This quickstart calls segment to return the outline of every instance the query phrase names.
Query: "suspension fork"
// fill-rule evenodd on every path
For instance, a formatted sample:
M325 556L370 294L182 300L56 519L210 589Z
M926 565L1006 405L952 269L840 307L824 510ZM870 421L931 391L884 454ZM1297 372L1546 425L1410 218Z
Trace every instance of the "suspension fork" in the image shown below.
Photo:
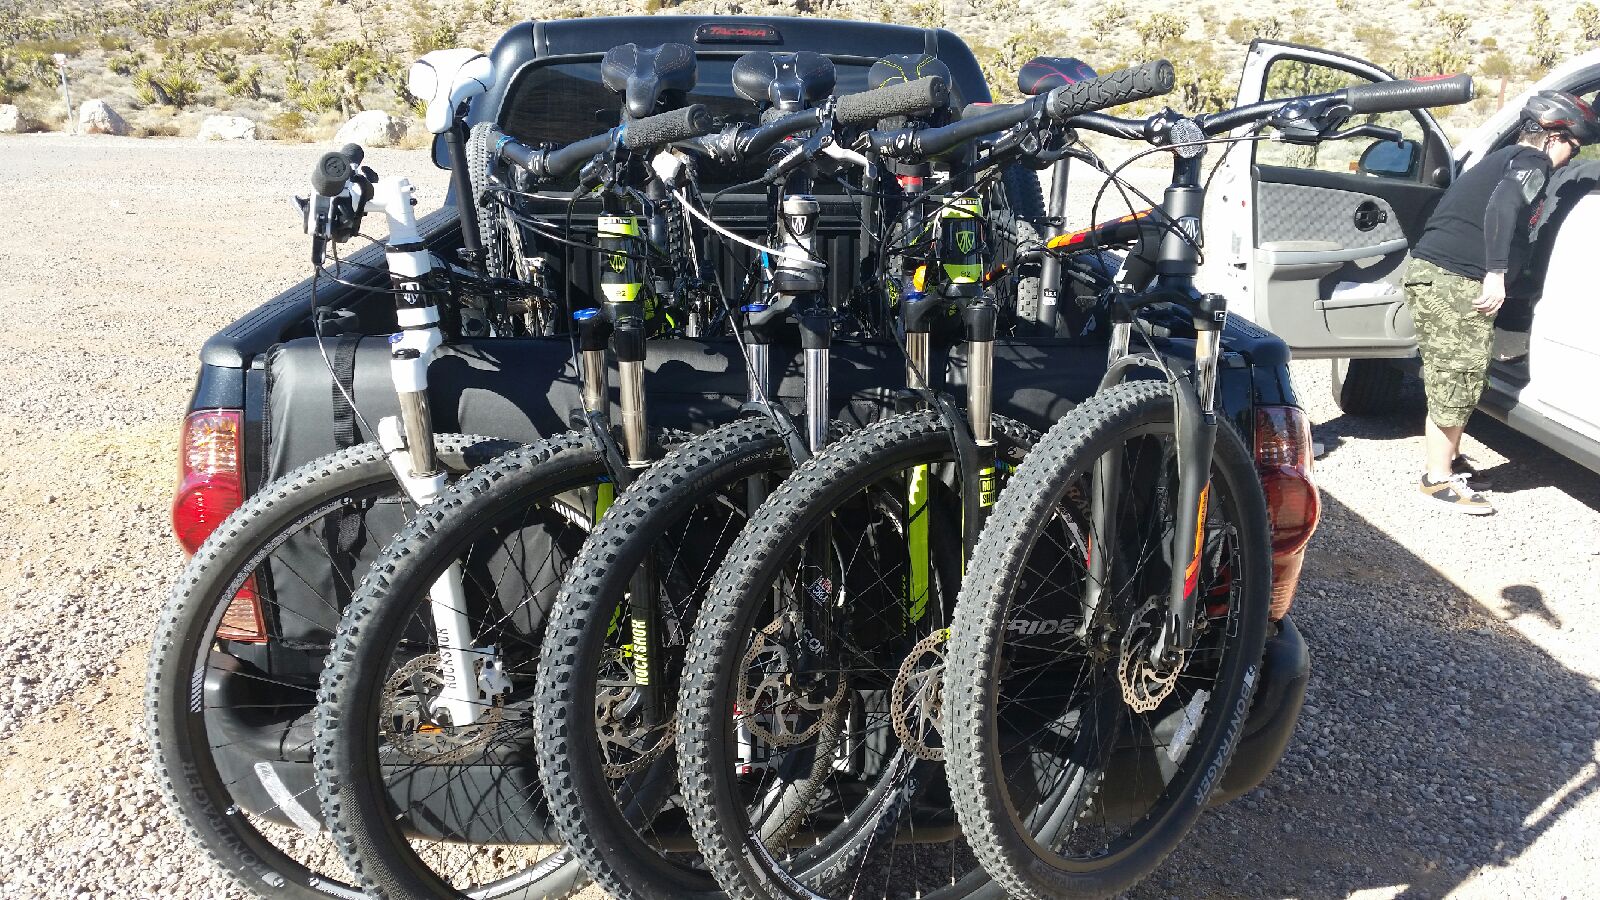
M1092 622L1111 587L1112 566L1118 535L1117 501L1121 494L1123 447L1118 443L1097 458L1093 464L1090 488L1089 530L1086 540L1086 583L1082 601L1082 619L1074 635L1085 640ZM1120 382L1125 371L1117 365L1129 352L1132 327L1132 312L1126 304L1114 302L1111 307L1111 331L1107 359L1107 376L1098 389L1105 390Z
M1194 303L1193 322L1196 332L1193 378L1180 378L1174 387L1177 447L1178 486L1171 551L1172 567L1167 619L1161 639L1152 650L1152 664L1174 663L1178 654L1192 647L1200 570L1204 554L1206 515L1209 498L1211 465L1218 426L1214 405L1221 332L1226 319L1226 300L1220 295L1208 294Z
M931 558L929 548L931 467L924 463L911 467L906 487L905 509L908 564L905 591L907 619L913 624L925 617L931 594ZM908 390L921 393L930 388L932 358L930 329L933 314L948 307L942 297L931 297L922 291L922 285L914 281L902 289L900 310L907 351L906 381Z
M772 288L780 306L787 305L796 310L804 361L805 425L805 450L812 455L826 447L831 419L829 404L830 385L829 364L832 316L824 267L789 263L788 256L817 260L820 204L810 195L790 190L805 187L803 180L792 180L779 203L776 223L780 249L787 251L773 271ZM824 667L832 663L836 649L833 600L838 583L833 564L831 521L824 520L808 537L802 570L806 575L800 608L787 610L796 629L799 671L812 670L814 650L820 647Z
M612 491L617 481L628 481L650 463L643 387L647 324L643 293L649 269L642 259L647 236L638 217L625 214L601 215L596 233L600 247L600 287L619 372L619 402L622 437L620 460L612 459L609 429L596 436L613 472ZM633 676L644 726L653 728L665 721L661 660L655 626L660 617L653 558L647 553L644 561L629 577L628 606ZM586 413L595 423L595 412L591 407ZM600 486L602 496L607 485Z
M432 259L416 227L412 185L405 177L375 181L368 207L385 213L390 229L386 250L392 288L396 291L396 318L400 331L391 337L390 367L400 409L399 416L380 419L378 440L401 487L419 508L431 504L445 489L448 474L438 460L428 398L428 367L443 342L439 311L426 283L433 271ZM473 649L460 567L454 563L429 590L430 607L439 648L439 667L445 687L433 706L455 726L475 723L488 699L479 672L479 661L490 662L485 651Z
M983 282L989 271L989 250L983 201L975 197L961 197L951 201L941 210L937 251L947 296L962 309L965 322L968 358L967 389L967 429L961 429L959 417L954 417L955 444L960 469L963 534L963 570L973 551L997 492L996 445L992 432L993 356L998 310Z

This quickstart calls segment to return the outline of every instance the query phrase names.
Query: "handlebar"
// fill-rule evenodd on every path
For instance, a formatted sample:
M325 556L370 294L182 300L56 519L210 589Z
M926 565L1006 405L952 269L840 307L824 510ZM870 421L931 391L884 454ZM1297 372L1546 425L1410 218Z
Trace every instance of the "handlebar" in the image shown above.
M1173 89L1175 82L1175 70L1167 60L1158 60L1081 82L1059 86L1046 95L1045 114L1058 121L1072 116L1165 95Z
M1223 134L1241 126L1269 119L1295 105L1300 105L1301 119L1324 117L1335 127L1350 115L1403 111L1459 104L1474 98L1471 76L1463 74L1452 77L1385 82L1356 86L1328 93L1261 101L1232 109L1195 116L1194 121L1206 136ZM1095 114L1080 114L1064 121L1067 126L1120 138L1135 140L1154 140L1160 131L1154 124L1161 116L1138 120Z
M898 83L867 91L840 96L833 106L832 121L843 126L874 123L884 118L916 115L928 112L948 102L948 86L942 77L933 76L910 82ZM824 122L825 108L810 108L787 114L768 123L755 126L729 125L721 133L697 138L693 144L719 162L736 163L758 156L790 136L819 127Z
M1064 85L1018 104L992 107L978 111L969 105L960 121L938 128L920 130L906 129L873 133L869 138L873 151L892 158L932 157L984 135L1016 125L1036 115L1060 121L1079 114L1165 94L1172 89L1175 78L1171 64L1164 59L1079 83Z
M711 130L713 123L707 108L700 103L626 123L606 132L552 150L536 149L507 136L501 136L496 151L498 157L541 178L558 179L574 173L588 161L616 143L630 150L649 150L703 135Z

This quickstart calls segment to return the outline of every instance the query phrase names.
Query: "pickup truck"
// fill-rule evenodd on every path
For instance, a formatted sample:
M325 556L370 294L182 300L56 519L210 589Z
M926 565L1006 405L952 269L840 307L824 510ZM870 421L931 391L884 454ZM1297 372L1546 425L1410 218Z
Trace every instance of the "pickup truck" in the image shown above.
M179 539L190 553L229 511L268 482L348 442L351 425L335 426L333 360L343 360L356 407L369 423L396 412L386 344L396 325L388 297L323 282L317 292L328 356L316 337L309 279L224 327L204 345L182 446L204 440L213 453L181 453L183 460L222 460L223 466L184 470L172 512ZM523 142L570 142L599 132L610 124L589 111L616 108L599 77L599 60L606 50L623 42L688 44L699 56L699 81L688 101L748 116L749 106L734 96L729 77L733 61L750 50L813 50L833 59L840 93L865 89L867 68L879 57L897 52L936 55L953 73L952 92L960 103L988 102L990 95L974 56L957 36L944 30L817 18L658 16L526 22L509 29L492 51L496 81L469 109L472 123L490 121ZM1288 614L1320 505L1310 470L1310 429L1293 390L1284 342L1240 316L1228 322L1218 401L1255 453L1272 516L1274 553L1273 630L1249 725L1219 796L1234 797L1259 783L1274 768L1295 728L1309 673L1309 651ZM429 372L436 429L528 441L567 429L567 412L580 405L566 335L551 337L459 337L447 344ZM995 354L995 410L1042 431L1093 390L1106 368L1105 341L1021 336L1000 341ZM652 424L699 431L737 416L745 392L745 372L727 338L652 340L646 379ZM905 365L891 342L841 339L834 340L833 383L839 418L863 424L891 413ZM819 191L825 245L842 292L868 256L860 245L862 200L848 193ZM1028 222L1044 213L1039 186L1032 170L1010 172L989 202L999 220ZM717 202L718 220L756 238L764 225L762 196L729 194ZM447 255L460 245L455 207L450 203L422 220L422 231L434 251ZM358 281L384 279L382 255L375 246L351 255ZM802 396L798 360L776 390L779 398L797 408ZM953 395L962 396L960 353L939 353ZM218 761L238 770L248 792L250 760ZM593 221L598 209L580 201L575 221ZM715 260L730 278L734 259Z
M1460 173L1516 139L1517 117L1528 97L1537 90L1562 90L1592 101L1600 90L1600 50L1590 50L1562 63L1522 95L1513 98L1452 147L1444 130L1428 111L1385 113L1378 123L1401 131L1405 142L1353 141L1333 152L1302 153L1273 142L1235 144L1214 181L1207 231L1212 247L1202 279L1208 288L1229 294L1235 308L1283 338L1297 357L1332 359L1334 400L1351 415L1378 415L1391 411L1404 374L1419 368L1414 328L1400 281L1412 248L1443 191ZM1480 410L1600 473L1600 396L1588 386L1600 362L1600 341L1593 339L1591 252L1600 231L1600 149L1589 148L1553 178L1535 232L1534 264L1523 279L1510 285L1508 301L1497 317L1495 347ZM1240 104L1298 92L1294 85L1309 82L1333 88L1389 80L1394 76L1370 62L1324 49L1258 40L1248 50L1237 99Z

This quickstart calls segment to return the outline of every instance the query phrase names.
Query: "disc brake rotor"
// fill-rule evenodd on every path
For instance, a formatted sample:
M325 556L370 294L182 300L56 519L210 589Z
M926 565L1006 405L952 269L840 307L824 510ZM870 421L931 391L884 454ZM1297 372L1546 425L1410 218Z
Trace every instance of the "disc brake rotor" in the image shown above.
M1159 668L1150 662L1151 651L1160 635L1166 607L1165 600L1151 600L1138 609L1123 635L1118 670L1118 679L1125 702L1136 712L1149 712L1160 706L1176 687L1178 676L1183 671L1184 655L1180 653L1174 666L1169 670Z
M428 704L444 691L444 682L439 673L439 655L424 654L404 663L386 682L380 705L383 738L403 754L419 763L447 764L460 762L480 754L486 747L504 718L504 709L497 704L488 707L478 722L463 726L446 726L435 723L428 711Z
M654 726L645 726L630 709L630 702L635 696L635 687L630 685L601 686L597 693L596 726L603 761L602 772L607 779L620 779L644 770L672 746L676 735L676 718ZM652 732L659 732L659 737L652 739Z
M759 632L743 658L736 686L739 710L745 717L742 723L754 737L776 748L791 747L807 742L817 735L846 696L847 686L842 677L834 694L820 702L809 699L808 693L797 686L789 661L789 651L780 644L768 641L781 630L783 620L775 620ZM751 670L762 657L780 664L775 672L771 666L763 665L760 673L761 681L751 684ZM789 720L808 713L816 713L810 726L800 730L793 729ZM771 720L770 728L755 716L758 711Z
M945 748L931 746L927 739L940 733L943 712L945 663L944 646L949 637L949 629L942 629L918 641L902 663L892 686L890 704L893 730L903 746L917 758L932 761L944 761Z

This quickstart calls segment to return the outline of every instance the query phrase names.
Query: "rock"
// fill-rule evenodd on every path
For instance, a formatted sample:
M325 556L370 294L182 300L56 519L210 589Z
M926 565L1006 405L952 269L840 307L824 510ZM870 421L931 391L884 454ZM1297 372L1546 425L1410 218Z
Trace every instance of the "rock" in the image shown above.
M41 124L22 113L17 106L9 104L0 105L0 133L10 134L25 133L41 129Z
M223 140L238 140L253 141L257 139L257 124L249 118L236 116L209 116L203 120L198 132L197 139L202 141Z
M334 142L340 145L355 143L367 148L392 146L405 136L409 126L406 120L396 118L381 110L367 110L357 114L338 130Z
M128 135L129 131L128 123L103 99L93 99L83 103L79 113L79 131L84 134Z

